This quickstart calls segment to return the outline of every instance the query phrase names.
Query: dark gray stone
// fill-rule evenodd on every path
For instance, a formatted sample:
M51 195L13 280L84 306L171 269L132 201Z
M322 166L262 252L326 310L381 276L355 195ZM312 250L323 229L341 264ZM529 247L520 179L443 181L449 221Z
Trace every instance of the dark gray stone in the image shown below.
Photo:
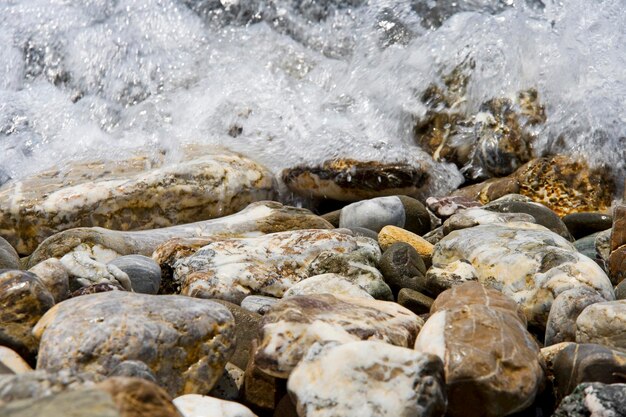
M405 222L404 229L419 235L421 236L431 231L432 227L431 217L425 206L419 201L411 197L400 195L399 197L405 210Z
M579 252L590 258L594 260L602 267L600 260L597 256L596 247L596 239L601 232L597 232L579 239L573 242L574 245Z
M579 239L604 230L611 228L613 219L612 216L600 213L586 212L581 213L572 213L563 217L562 220L574 238Z
M379 268L383 275L385 282L390 286L395 296L403 288L408 288L419 291L423 289L420 283L419 278L424 276L426 269L423 259L411 245L403 242L397 242L390 246L383 254L379 263Z
M115 266L127 274L131 282L131 285L134 292L149 294L157 294L161 280L161 270L159 265L151 258L141 255L129 255L119 257L108 263Z
M582 383L569 395L562 400L552 417L587 417L591 416L614 417L626 417L626 384L605 384L597 383Z
M418 315L430 313L430 309L434 301L433 299L417 291L408 288L404 288L399 291L398 296L398 304L408 309Z

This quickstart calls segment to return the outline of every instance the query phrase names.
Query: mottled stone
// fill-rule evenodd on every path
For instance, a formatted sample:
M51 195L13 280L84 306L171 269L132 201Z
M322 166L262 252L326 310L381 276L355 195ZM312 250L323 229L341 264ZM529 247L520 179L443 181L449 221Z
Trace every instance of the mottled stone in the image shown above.
M260 409L266 411L275 409L279 401L286 393L285 381L270 375L262 371L256 364L254 357L251 357L249 362L245 370L244 379L244 390L243 388L244 403L249 405L255 409ZM259 347L255 338L253 345L255 351Z
M103 391L95 389L83 389L85 390L63 392L35 400L30 399L15 401L0 407L0 414L4 417L82 417L86 416L93 417L126 417L121 414L111 396L107 393Z
M302 196L321 199L332 199L342 201L357 201L376 197L398 195L419 196L428 179L426 167L416 163L384 163L376 161L359 161L351 159L338 159L326 161L318 166L300 166L283 170L281 175L284 182L291 191Z
M0 375L0 404L24 399L30 401L48 396L68 390L73 390L95 386L94 376L89 374L79 374L73 373L68 370L64 370L57 373L50 373L43 371L37 371L27 372L15 375Z
M248 296L243 299L241 303L241 307L249 311L257 313L263 315L275 304L281 300L279 298L264 296L254 296Z
M258 332L262 316L227 301L215 299L214 301L226 307L231 313L235 319L235 331L236 349L229 361L236 366L240 368L245 369L253 352L252 343Z
M597 232L603 231L611 228L613 219L612 216L606 214L594 212L583 212L579 213L575 213L569 214L563 217L562 220L574 238L579 239Z
M10 269L15 270L20 269L20 261L19 256L15 250L10 243L5 240L1 235L0 238L0 269Z
M256 415L246 407L238 403L202 395L194 394L188 394L175 398L173 401L184 417L256 417Z
M580 286L586 286L595 290L606 300L614 299L613 288L607 276L595 262L577 252L571 243L542 226L529 223L518 222L504 225L481 225L452 232L436 245L433 256L433 265L441 269L450 263L462 260L468 260L477 272L478 280L484 285L498 289L521 305L530 324L540 329L545 328L550 308L555 297L565 290Z
M19 374L32 371L32 368L24 360L18 353L9 348L4 346L0 346L0 364L4 366L14 374Z
M343 276L336 274L328 273L307 278L295 284L284 293L283 298L299 295L322 294L326 293L329 294L360 298L374 299L369 293Z
M626 245L624 245L612 251L609 257L608 268L608 274L613 284L616 285L623 281L626 277Z
M113 400L122 417L183 417L179 411L166 391L154 383L138 378L113 377L105 380L97 384L95 388L109 394Z
M563 399L554 413L552 417L626 417L626 412L624 405L626 402L626 384L581 383L570 395Z
M613 224L611 229L610 244L610 251L616 250L620 246L626 245L626 204L620 204L615 207L613 213Z
M114 291L70 299L58 304L41 319L33 331L34 335L41 340L36 368L52 372L67 368L79 372L87 372L107 376L122 362L129 360L145 362L157 378L158 383L172 395L185 393L208 392L220 376L226 362L235 350L235 322L228 309L214 302L178 296L156 296L118 291Z
M611 251L610 248L610 237L611 229L599 233L596 237L595 243L596 253L596 257L599 261L600 266L608 273L608 264Z
M244 209L234 214L215 219L150 230L132 231L122 231L110 230L97 227L72 229L58 233L45 240L29 258L28 267L52 257L60 258L82 244L92 247L97 245L115 253L115 257L136 254L151 256L158 246L174 238L212 237L216 238L234 236L255 235L290 230L314 228L329 229L334 227L318 216L305 209L286 206L274 201L264 201L250 204Z
M398 304L406 308L411 311L417 315L425 314L429 313L431 308L434 301L433 299L419 292L408 288L404 288L399 291L397 299Z
M107 282L101 282L103 283L94 284L84 287L82 287L74 291L70 294L70 298L73 298L81 296L100 293L112 291L126 291L122 287L116 284L111 283Z
M340 216L339 227L343 228L362 227L378 232L386 225L392 225L400 227L404 227L406 219L404 207L401 200L396 196L389 196L359 201L348 205L342 208Z
M434 245L437 243L445 236L443 232L443 226L441 225L439 226L423 236L424 239L430 243Z
M109 265L108 262L116 257L116 253L98 245L90 246L83 243L76 247L59 260L69 275L71 289L104 283L118 285L128 291L132 290L130 279L127 274L114 265Z
M443 224L443 233L446 235L455 230L459 230L472 227L479 225L494 224L502 224L514 222L524 222L535 223L535 219L530 215L523 213L497 213L481 208L471 208L455 214L448 218Z
M409 288L418 291L422 289L419 278L424 276L426 269L424 262L421 257L413 247L407 243L402 242L398 242L393 244L388 248L384 252L379 263L379 269L382 273L386 283L389 285L395 295L403 288Z
M53 296L56 303L63 301L69 297L69 277L67 271L61 262L55 258L51 258L41 262L29 269L30 272L38 276L41 281Z
M287 298L278 303L264 316L259 333L260 345L255 355L255 363L263 372L285 379L310 347L316 342L324 343L330 341L335 341L343 343L359 340L380 340L394 345L406 347L412 346L416 336L423 323L422 319L411 312L395 303L357 298L350 298L325 294L298 296Z
M440 417L444 415L446 406L446 397L442 362L437 356L376 341L359 341L343 344L313 345L306 355L290 375L287 387L296 402L298 415L309 417L363 417L386 416L409 417L419 416L430 417Z
M151 258L141 255L127 255L115 259L108 264L116 267L123 272L127 274L133 291L138 293L153 294L157 294L161 280L161 270L158 264Z
M392 244L399 242L403 242L412 246L420 256L429 257L432 255L433 245L431 244L423 238L413 233L401 228L393 226L386 226L379 232L378 239L378 243L383 251L387 250Z
M442 267L433 266L429 268L425 276L424 285L426 291L435 297L444 291L453 287L464 283L478 280L478 274L476 270L469 261L463 259L451 262Z
M626 350L626 300L612 301L592 304L587 307L581 312L576 321L576 342L581 343L595 343L623 350Z
M309 277L326 273L336 273L344 276L377 298L392 299L391 291L382 279L382 275L375 267L381 255L378 245L370 239L351 236L337 231L313 229L276 233L254 238L233 238L216 241L204 246L190 256L178 259L174 265L174 279L181 283L181 293L188 296L204 298L221 298L238 304L248 295L256 294L282 297L285 291L295 284Z
M117 230L143 230L169 226L222 216L236 212L252 202L262 200L271 200L275 194L273 175L267 169L253 161L236 154L205 154L198 158L166 166L143 157L125 161L78 163L68 165L62 169L53 169L20 181L11 181L3 185L0 191L0 233L23 254L31 253L45 238L65 229L96 226Z
M238 367L229 362L226 365L223 373L209 394L209 396L230 401L235 401L241 398L241 391L243 387L244 379L244 371Z
M551 307L546 326L545 341L546 346L562 342L570 341L571 342L576 341L576 320L582 311L588 306L592 304L605 301L606 300L594 290L588 287L577 287L561 292L554 300Z
M445 219L465 209L483 206L480 202L474 200L463 196L448 196L444 197L429 197L426 201L427 206L431 210L440 218Z
M52 295L37 276L30 272L15 270L0 270L0 318L0 344L9 347L25 357L29 357L36 353L38 344L36 339L30 334L33 328L46 311L54 305L54 299Z

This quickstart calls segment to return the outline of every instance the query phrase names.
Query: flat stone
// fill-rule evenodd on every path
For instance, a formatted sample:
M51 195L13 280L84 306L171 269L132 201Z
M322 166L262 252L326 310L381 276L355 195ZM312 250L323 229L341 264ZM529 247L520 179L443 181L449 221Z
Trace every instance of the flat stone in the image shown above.
M438 198L434 197L429 197L426 201L427 207L435 213L439 218L446 219L455 214L463 210L474 207L481 207L482 205L480 202L464 196L447 196Z
M370 299L374 299L369 293L357 285L353 283L347 278L337 274L328 273L307 278L297 283L291 287L284 293L283 298L299 295L324 294L342 295L343 296Z
M316 342L336 341L343 343L360 340L380 340L397 346L411 347L424 321L408 310L395 303L359 298L350 298L325 294L320 295L298 296L283 299L268 311L263 318L259 334L260 345L255 354L255 364L266 373L281 378L286 378L311 346Z
M190 256L178 259L174 265L174 280L181 283L181 293L192 297L224 299L238 304L248 295L266 295L280 297L293 285L309 277L326 273L340 274L359 286L376 298L392 299L391 291L382 278L382 275L375 267L381 255L378 245L370 239L351 236L337 231L313 229L275 233L254 238L233 238L220 240L207 244Z
M626 245L624 245L612 251L609 257L608 268L608 274L613 284L616 285L623 281L626 277Z
M588 306L592 304L605 301L606 300L594 290L587 287L577 287L565 291L559 294L555 299L550 310L546 327L545 340L545 346L567 341L572 342L576 341L576 320L582 311Z
M290 375L287 387L296 402L298 415L310 417L329 417L333 416L356 417L393 416L401 417L418 416L444 416L446 405L446 397L443 376L443 365L440 359L434 355L426 354L376 341L358 341L344 344L313 345L306 355Z
M0 235L0 269L11 269L15 270L20 269L20 260L19 256L11 244L7 241Z
M38 343L31 333L33 328L39 320L54 304L54 299L52 295L37 276L30 272L15 270L0 270L0 320L0 344L15 350L23 357L30 358L37 352Z
M241 303L241 307L249 311L257 313L263 315L275 304L281 300L279 298L264 296L260 296L252 295L244 298Z
M453 215L443 223L443 233L446 235L455 230L459 230L472 227L479 225L494 224L501 224L513 222L523 222L536 223L533 216L525 213L498 213L482 208L471 208L460 212Z
M9 348L4 346L0 346L0 364L4 366L14 374L19 374L33 371L32 369L18 353Z
M379 232L378 239L378 243L383 251L387 250L392 244L399 242L403 242L412 246L421 257L429 257L432 255L433 245L420 236L401 228L393 226L386 226Z
M215 299L214 301L228 308L235 319L235 333L236 347L235 351L231 357L230 362L241 369L245 369L253 352L252 343L258 332L262 316L227 301Z
M161 278L161 270L158 264L151 258L141 255L126 255L112 260L109 264L117 267L128 276L133 292L149 294L156 294L160 286Z
M612 301L592 304L587 307L581 312L576 321L576 342L581 343L594 343L623 350L626 350L626 300Z
M399 291L397 299L397 303L411 311L417 315L425 314L429 313L432 305L434 301L433 299L419 292L408 288L404 288Z
M55 303L61 302L69 297L69 277L67 271L61 262L55 258L51 258L41 262L29 269L29 271L37 276L52 295L54 297Z
M234 402L197 394L187 394L174 399L174 404L180 411L184 417L256 417L256 415L246 407L238 403Z
M393 244L385 250L379 262L379 269L382 273L385 281L390 287L396 296L402 288L409 288L418 291L422 289L420 283L419 277L423 277L427 270L421 257L413 247L407 243L402 242L398 242Z
M235 365L229 362L226 365L222 375L210 392L209 396L229 401L235 401L241 399L241 392L243 388L244 380L244 371Z
M339 227L342 228L363 227L378 232L386 225L392 225L400 227L404 227L406 219L404 207L401 200L396 196L391 196L387 197L380 197L356 202L348 205L342 208L340 216Z
M611 231L610 242L610 247L611 251L615 250L619 247L626 244L626 204L621 204L616 206L613 212L613 223Z
M565 239L542 226L530 223L517 222L504 225L500 224L482 225L452 232L436 245L433 256L433 266L444 269L448 264L461 260L468 260L477 272L479 282L486 286L495 288L512 298L522 306L529 323L539 329L544 329L553 300L562 292L573 287L586 286L595 290L606 300L614 299L613 288L607 276L595 262L576 251L575 247Z
M611 215L594 212L582 212L580 213L575 213L569 214L563 217L562 220L574 238L579 239L592 234L609 229L611 228L613 219Z
M586 417L590 416L622 417L626 417L626 412L623 405L626 404L626 384L581 383L570 395L563 399L554 413L552 417Z
M469 261L463 259L451 262L442 267L433 266L429 268L425 276L424 285L426 292L436 297L444 291L458 285L478 280L478 273Z
M124 161L110 162L82 162L70 164L61 169L53 169L20 181L11 181L3 185L0 191L0 232L22 254L29 254L48 237L65 229L96 226L117 230L143 230L170 226L218 217L237 212L253 201L271 200L275 194L273 175L264 167L249 159L236 154L224 154L209 155L165 166L159 161L153 161L140 157Z
M41 340L36 368L53 372L68 368L78 372L86 372L106 376L124 361L143 361L154 374L159 384L172 395L186 393L209 392L221 374L225 364L235 350L235 321L228 309L214 302L178 296L157 296L119 291L115 291L74 298L58 304L40 319L32 333Z

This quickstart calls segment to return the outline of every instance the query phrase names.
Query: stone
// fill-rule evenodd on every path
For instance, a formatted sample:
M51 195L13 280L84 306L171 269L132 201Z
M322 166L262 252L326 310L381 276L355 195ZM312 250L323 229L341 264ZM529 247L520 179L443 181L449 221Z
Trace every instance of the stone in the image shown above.
M576 249L582 254L592 259L602 267L604 265L600 264L600 260L597 256L596 251L596 239L600 232L597 232L587 236L574 241L573 243Z
M68 273L70 278L70 288L75 289L101 283L118 285L127 291L131 291L132 287L130 279L127 274L114 265L107 264L108 262L116 257L115 253L98 245L90 246L84 243L79 245L60 259L60 262Z
M581 383L570 395L563 399L554 413L552 417L585 417L589 416L596 417L626 417L626 411L623 404L626 404L626 384Z
M70 298L73 298L86 295L106 292L113 291L126 291L122 287L116 284L111 283L107 282L101 282L103 283L94 284L84 287L82 287L74 291L70 294Z
M37 276L52 295L56 303L63 301L69 297L69 277L67 271L61 262L56 258L51 258L41 262L29 269L29 271Z
M244 298L241 303L241 307L249 311L257 313L263 315L275 304L281 300L279 298L264 296L260 296L252 295Z
M429 313L432 305L434 301L433 299L419 292L408 288L404 288L399 291L397 299L398 304L406 308L411 311L417 315L425 314Z
M229 401L235 401L240 399L244 381L244 371L238 367L229 362L226 365L222 375L210 392L209 396Z
M610 244L610 250L613 251L622 246L626 244L626 204L619 204L614 208L613 215L613 224L611 229Z
M626 350L626 300L618 300L592 304L587 307L581 312L576 321L576 342L581 343L595 343L623 350Z
M247 158L232 153L212 154L204 153L201 157L169 165L143 157L114 162L80 162L67 165L62 169L54 169L40 173L20 181L11 181L3 185L0 191L0 232L23 255L29 254L48 237L63 230L80 227L101 227L117 230L139 230L152 229L214 218L237 212L253 201L270 200L275 196L274 177L266 168Z
M55 394L65 391L86 388L90 388L95 386L94 376L87 374L78 374L66 370L56 373L50 373L38 370L14 375L0 375L0 405L14 401L21 400L34 400Z
M418 200L408 196L400 195L397 197L401 200L405 213L405 223L403 227L404 229L421 236L429 232L433 228L433 223L431 219L431 215L423 204Z
M431 244L423 238L415 234L401 228L393 226L386 226L379 232L378 239L380 247L383 251L387 250L392 244L399 242L407 243L413 247L421 257L429 257L432 255L433 245Z
M380 340L397 346L411 347L424 321L408 310L392 302L320 294L318 295L296 296L283 299L268 311L263 318L259 333L260 343L254 358L255 364L264 372L279 378L286 378L311 346L316 342L323 343L333 341L344 343L359 340Z
M334 226L332 227L339 227L341 213L341 209L337 210L335 210L324 214L319 217L321 217L328 222Z
M382 278L382 275L375 267L381 255L378 245L370 239L351 236L337 231L313 229L275 233L253 238L230 238L212 242L198 250L191 256L180 258L174 263L174 279L181 284L181 294L193 297L224 299L238 304L248 295L264 295L280 297L293 285L309 277L326 273L340 274L359 286L376 298L392 299L391 291Z
M15 374L19 374L33 371L30 365L16 352L9 348L4 346L0 346L0 364L7 368L11 373Z
M289 395L285 395L278 403L276 407L272 416L275 417L298 417L297 411L295 406Z
M29 399L15 401L0 407L0 414L4 417L82 417L86 416L95 417L126 417L121 414L111 396L107 393L103 391L95 389L83 389L85 390L63 392L35 400Z
M254 413L246 407L238 403L234 402L197 394L187 394L174 399L174 404L180 411L184 417L257 417Z
M256 235L289 230L314 228L330 230L333 226L318 216L305 209L286 206L274 201L253 202L238 213L214 219L150 230L128 231L109 230L98 227L72 229L57 233L41 243L28 259L28 266L31 267L42 261L52 257L61 258L82 244L92 247L99 246L102 250L111 251L115 257L138 254L150 257L159 246L171 239L179 238L212 237L216 238L234 236Z
M615 288L615 294L616 300L626 300L626 280L622 280Z
M322 294L326 293L328 294L339 295L358 298L374 299L369 293L357 285L352 283L349 279L337 274L328 273L307 278L297 283L291 287L284 293L283 298L299 295Z
M30 358L37 352L38 344L31 331L40 319L54 304L54 299L52 295L37 276L27 271L11 270L0 270L0 320L0 344L12 349L25 358Z
M515 312L516 303L493 290L481 289L479 284L468 283L442 293L435 301L431 309L432 314L418 335L415 345L416 350L437 355L443 360L448 397L447 417L504 416L523 410L532 404L543 383L544 377L543 365L540 361L538 345L526 329L525 324Z
M448 263L443 267L433 266L427 270L423 286L426 292L436 297L438 295L444 291L458 285L478 280L478 273L469 261L463 259Z
M516 222L517 223L481 225L452 232L436 245L432 259L435 267L444 268L451 263L461 260L468 260L477 272L478 279L483 285L497 289L513 299L521 305L530 325L543 332L553 300L562 292L573 287L586 286L595 290L606 300L614 300L613 288L607 276L595 262L576 251L575 247L565 239L542 226L530 223Z
M287 386L296 403L298 415L310 417L329 417L333 416L356 417L392 416L403 417L416 416L443 417L446 407L446 396L443 375L443 365L440 359L434 355L426 354L376 341L357 341L344 344L313 345L306 355L290 375Z
M286 393L285 381L270 375L264 372L257 366L253 356L252 356L245 370L243 396L244 394L244 403L254 408L266 411L275 409L279 401ZM255 351L259 347L255 338L253 345Z
M495 213L484 208L470 208L453 215L446 220L443 224L443 233L446 235L455 230L459 230L472 227L479 225L494 224L501 224L513 222L524 222L535 223L534 217L524 213Z
M556 354L553 360L553 371L558 398L561 399L571 393L581 382L599 382L607 384L620 383L626 383L626 353L613 350L597 344L580 344L570 343Z
M158 264L151 258L141 255L126 255L110 261L108 265L112 265L128 275L133 292L149 294L156 294L160 286L161 278L161 270Z
M605 301L605 299L592 289L588 287L575 287L560 293L554 300L551 307L546 326L545 341L545 346L567 341L572 342L576 341L576 320L582 311L588 306L592 304Z
M444 197L429 197L426 201L427 207L435 213L440 219L446 219L455 214L466 209L476 207L482 207L481 203L472 199L462 196L448 196Z
M44 315L32 332L40 341L37 369L53 372L65 369L107 376L124 361L143 361L155 376L159 385L165 388L170 395L201 392L209 392L222 373L225 364L235 350L235 321L228 309L212 301L169 295L157 296L119 291L114 291L69 299L57 305Z
M613 219L612 216L606 214L594 212L582 212L578 213L572 213L567 215L562 218L563 223L565 224L572 236L577 240L595 233L606 230L611 228Z
M434 245L437 243L445 236L443 232L443 226L441 225L434 229L430 232L424 235L423 238L430 243Z
M157 383L157 378L149 367L144 362L135 360L127 360L120 363L112 369L109 375L111 377L123 377L140 378L144 380L149 381L153 383Z
M20 260L19 256L11 244L7 241L0 235L0 269L10 269L15 270L20 269Z
M353 233L352 234L353 236L358 237L366 237L371 239L377 242L378 236L377 232L375 232L372 230L364 228L358 227L353 227L353 228L346 229Z
M596 237L595 243L596 253L596 258L600 266L608 273L608 266L610 254L611 253L610 246L610 235L611 229L599 233Z
M113 377L105 380L97 384L95 388L109 394L119 410L121 417L142 417L146 416L157 417L182 417L179 411L166 391L154 383L138 378Z
M625 279L626 279L626 245L624 245L611 252L609 257L608 268L608 274L613 284L617 285Z
M424 262L421 257L413 247L407 243L402 242L398 242L393 244L384 251L380 260L378 269L382 272L385 282L388 284L395 295L403 288L409 288L418 291L422 289L419 278L424 276L426 269Z
M378 232L386 225L392 225L400 227L404 227L406 219L404 207L401 200L396 196L390 196L388 197L380 197L356 202L343 207L341 210L339 226L341 228L363 227Z
M299 166L283 170L281 176L283 181L290 191L305 197L320 199L331 199L341 201L358 201L377 197L399 195L405 195L415 197L419 196L426 185L428 179L427 168L417 163L384 163L376 161L360 161L352 159L336 159L326 161L318 166Z

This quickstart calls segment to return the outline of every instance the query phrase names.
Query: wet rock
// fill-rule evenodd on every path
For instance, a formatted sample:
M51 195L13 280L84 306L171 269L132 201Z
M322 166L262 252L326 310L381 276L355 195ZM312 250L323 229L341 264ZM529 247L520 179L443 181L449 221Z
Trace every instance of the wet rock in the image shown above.
M8 372L6 373L19 374L32 371L32 368L24 360L18 353L9 348L4 346L0 346L0 365L6 368ZM0 372L1 375L4 372Z
M408 288L404 288L399 291L397 299L398 304L406 308L411 311L417 315L425 314L429 313L431 308L434 301L433 299L419 292Z
M623 405L626 404L626 384L582 383L570 395L563 399L554 413L552 417L574 417L601 416L622 417L626 416Z
M613 251L622 246L626 244L626 204L621 204L616 206L613 213L613 225L611 230L610 243L610 250Z
M389 285L395 295L403 288L409 288L418 291L422 289L420 277L425 276L426 268L421 257L412 246L407 243L402 242L398 242L391 245L383 254L379 263L379 269L382 273L386 283Z
M323 343L333 341L343 343L360 340L379 340L395 345L405 347L411 346L424 321L408 310L395 303L322 294L320 295L297 296L284 299L267 312L263 319L259 333L260 345L255 354L255 364L266 373L281 378L286 378L310 347L316 342Z
M256 415L246 407L238 403L224 400L203 395L193 394L187 394L174 399L174 404L180 411L184 417L256 417Z
M291 287L284 293L283 298L299 295L322 294L329 294L368 299L374 298L366 291L341 275L328 273L307 278L297 283Z
M12 181L3 185L0 191L0 229L6 230L5 237L22 254L29 254L46 238L64 229L96 226L117 230L151 229L213 218L236 212L252 202L262 200L271 200L275 193L273 176L268 170L251 160L238 155L225 153L209 155L167 166L158 161L152 161L141 157L119 162L89 162L75 163L60 169L47 171L21 181Z
M7 403L18 400L27 400L31 401L65 391L93 387L95 383L93 375L85 374L79 374L66 370L56 373L51 373L39 371L26 372L15 375L0 375L0 404Z
M612 216L605 214L593 212L583 212L579 213L574 213L564 216L562 220L567 227L569 231L576 240L604 230L610 229L612 224Z
M536 223L533 216L523 213L495 213L483 208L471 208L453 215L443 223L443 233L446 235L455 230L459 230L472 227L479 225L494 224L501 224L513 222L523 222Z
M587 307L581 312L576 321L576 341L579 343L595 343L619 349L626 350L626 300L612 301L592 304Z
M263 315L275 304L281 300L279 298L264 296L256 296L248 296L243 299L241 303L241 307L249 311L257 313Z
M444 269L450 263L462 260L468 260L477 272L478 279L483 285L497 289L515 300L521 305L530 324L540 329L544 329L553 300L562 292L575 287L586 286L595 290L606 300L614 299L613 289L608 278L595 262L577 252L570 242L539 225L519 222L503 225L481 225L452 232L436 245L433 256L433 266Z
M215 299L214 301L226 307L231 313L235 319L235 333L236 347L235 351L230 358L230 362L236 366L243 369L247 366L249 359L253 353L252 342L258 332L262 316L256 313L247 310L235 304L222 300Z
M626 245L624 245L612 251L609 257L608 268L608 274L613 284L616 285L623 281L626 277Z
M430 317L419 334L415 344L416 350L437 355L443 360L448 397L447 415L452 417L459 416L504 416L524 409L533 403L544 379L544 373L539 358L539 347L526 329L525 324L516 313L516 303L493 290L481 289L479 284L468 283L442 293L433 304Z
M382 197L356 202L348 205L342 208L340 216L339 227L342 228L363 227L378 232L386 225L392 225L402 227L405 225L406 217L404 207L400 199L396 196Z
M30 272L15 270L0 270L0 320L0 344L15 350L24 357L29 358L37 352L38 343L31 333L33 328L39 320L54 304L54 299L52 295L37 276Z
M63 264L57 258L50 258L30 268L29 271L37 276L54 297L55 303L61 302L69 297L69 276Z
M220 376L226 362L235 350L235 322L228 309L214 302L177 296L156 296L118 291L114 291L70 299L58 304L39 321L32 333L41 340L36 368L53 372L67 368L75 371L107 376L122 362L129 360L145 362L156 377L159 384L172 394L208 392Z
M545 342L545 346L567 341L571 342L576 341L576 320L582 311L588 306L592 304L605 301L596 291L587 287L577 287L565 291L559 294L552 303L546 327Z
M244 381L244 371L238 367L229 362L226 365L222 375L209 394L212 398L213 397L229 401L235 401L241 398L241 392Z
M313 345L306 355L290 375L288 382L288 389L295 400L299 415L311 417L334 416L356 417L383 416L443 416L446 408L446 397L443 376L443 365L440 359L434 355L426 354L376 341L358 341L344 344Z
M429 257L432 255L433 245L421 237L404 229L393 226L386 226L379 232L378 241L381 249L385 251L395 243L402 242L409 244L415 249L420 256L425 257Z
M20 261L19 256L13 247L4 238L0 236L0 269L10 269L15 270L20 269Z
M424 285L426 292L434 296L438 295L444 291L453 287L464 283L478 280L478 273L469 261L462 259L447 264L443 267L433 266L427 270L423 286Z
M108 264L116 267L127 275L130 281L133 292L149 294L157 294L161 280L161 270L158 264L151 258L140 255L127 255L115 259Z
M445 219L461 211L469 208L480 207L483 205L479 202L463 196L447 196L438 198L434 197L429 197L426 201L428 208L434 212L440 219Z
M70 288L75 289L96 284L109 284L118 285L128 291L132 291L131 282L127 274L114 265L107 264L116 257L116 253L98 245L90 246L83 243L75 248L60 259L61 263L70 276Z
M188 257L178 259L175 264L174 275L175 280L181 283L181 293L188 296L204 298L220 298L239 304L246 296L254 294L282 297L285 291L295 284L309 277L326 273L337 273L347 278L377 298L392 299L391 291L382 278L382 274L374 267L381 255L378 245L372 239L355 237L337 231L321 230L303 230L271 234L254 238L235 238L219 240L208 244Z

